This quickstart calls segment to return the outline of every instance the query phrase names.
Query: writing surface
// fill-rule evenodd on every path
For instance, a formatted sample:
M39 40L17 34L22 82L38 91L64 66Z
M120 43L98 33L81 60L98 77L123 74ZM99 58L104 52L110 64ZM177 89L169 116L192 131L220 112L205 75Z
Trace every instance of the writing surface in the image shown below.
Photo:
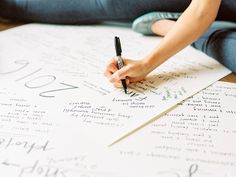
M236 143L233 141L236 135L235 126L236 122L235 117L236 101L235 97L236 91L236 84L221 82L217 82L208 88L195 95L186 101L179 103L176 109L169 112L164 116L121 142L105 150L104 157L108 156L116 167L135 176L171 177L186 176L206 177L221 176L226 176L231 169L235 168L236 157L235 154ZM71 153L79 147L75 141L70 142L69 140L68 144ZM99 147L100 142L92 137L93 142L97 142ZM87 136L87 138L92 138Z
M2 174L7 174L8 177L72 177L79 177L77 176L86 177L108 177L112 176L117 177L122 177L133 176L133 173L128 171L129 172L123 173L118 165L114 160L111 164L111 158L103 152L106 152L98 147L96 152L91 150L91 147L94 147L95 144L87 144L86 146L82 145L75 151L65 151L63 146L58 147L52 151L45 152L38 150L37 153L31 153L25 154L20 151L16 151L14 155L9 151L5 151L4 153L0 152L0 170Z
M236 157L235 155L236 143L232 140L236 138L235 126L236 122L235 116L236 104L235 93L236 95L236 84L222 82L218 82L208 88L190 98L184 102L178 104L177 108L166 114L163 118L156 121L139 132L113 147L113 150L117 150L121 156L134 158L142 164L142 160L146 158L149 159L149 164L166 164L166 171L170 171L171 168L176 169L180 175L181 173L180 169L187 168L191 164L197 164L201 174L193 174L196 176L222 176L226 175L228 170L235 167ZM158 165L154 165L146 171L153 171L153 173L159 173L157 169ZM182 173L182 177L186 174Z
M2 63L0 73L0 78L6 82L13 81L11 87L18 87L22 88L22 92L29 92L34 95L48 99L58 99L54 97L67 97L76 103L79 98L83 97L87 97L96 104L100 105L100 99L104 99L107 103L120 110L132 110L131 113L124 112L124 114L131 114L137 117L124 122L121 117L117 119L116 123L123 126L110 133L110 139L107 144L119 140L152 121L181 101L187 98L221 78L230 73L230 71L211 58L192 48L188 47L170 59L151 73L146 80L133 84L128 89L128 95L124 94L122 90L114 88L103 75L107 61L115 55L113 40L114 36L119 36L122 41L124 55L133 58L143 57L155 47L161 40L161 38L155 37L145 37L135 33L126 28L120 28L109 26L70 26L48 25L30 24L18 28L3 32L0 35L1 41L5 41L1 44L1 50L0 63ZM61 112L68 103L61 101L55 101L59 104L57 112ZM61 117L70 115L63 112ZM133 45L140 43L144 45Z
M1 102L1 128L2 129L0 151L8 157L1 160L5 168L25 160L21 157L10 157L7 151L16 151L28 156L42 152L47 159L49 150L55 151L60 147L52 141L58 138L62 144L68 137L73 140L72 144L81 146L90 144L90 138L100 146L110 144L118 138L147 123L151 122L158 115L178 104L184 109L184 113L171 112L148 127L152 127L147 138L143 131L129 138L118 148L118 153L112 152L108 156L121 158L125 157L126 163L120 159L116 163L118 167L135 175L134 171L124 166L130 163L134 163L133 168L140 169L135 176L143 176L142 173L152 176L161 176L181 174L185 175L206 176L215 175L212 169L217 167L219 173L223 175L227 165L234 163L234 146L223 146L221 140L214 135L223 132L223 136L228 136L224 140L225 144L230 144L235 132L232 121L235 115L234 108L221 106L229 102L234 102L235 96L233 86L217 86L204 91L200 100L189 100L184 103L179 103L227 74L231 72L212 59L189 47L173 57L154 71L143 81L131 85L126 96L121 89L115 89L102 74L108 60L114 55L113 37L117 34L121 37L125 55L134 58L144 56L162 39L140 36L124 28L119 28L99 26L88 27L38 25L32 24L1 33L0 56ZM16 168L18 176L22 167L37 167L35 172L45 164L45 159L39 155L35 158L26 161L20 169ZM64 133L65 137L58 134L44 139L43 136L48 136L55 128ZM225 91L223 98L228 101L217 100L222 91ZM227 118L223 123L220 118L224 112ZM139 140L145 139L145 148ZM182 165L171 168L177 162ZM135 43L143 43L143 45L132 45ZM156 145L153 139L161 143ZM7 119L8 115L15 119ZM183 146L175 146L181 142ZM213 112L209 116L206 112ZM70 163L63 165L70 167ZM39 175L46 175L42 171ZM57 155L50 157L56 159ZM153 165L147 166L151 161ZM187 154L189 158L183 158ZM149 152L145 150L150 147ZM159 171L155 170L158 166ZM71 130L73 134L69 134ZM129 143L133 143L132 147ZM197 159L194 155L198 155ZM24 175L32 175L28 173Z

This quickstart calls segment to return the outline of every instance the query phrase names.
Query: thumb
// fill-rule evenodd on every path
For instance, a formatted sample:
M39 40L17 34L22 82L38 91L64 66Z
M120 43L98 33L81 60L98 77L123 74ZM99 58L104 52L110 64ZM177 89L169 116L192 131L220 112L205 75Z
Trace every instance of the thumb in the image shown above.
M112 82L116 82L126 77L126 75L127 77L130 71L130 68L128 67L124 67L114 73L111 77L110 80Z

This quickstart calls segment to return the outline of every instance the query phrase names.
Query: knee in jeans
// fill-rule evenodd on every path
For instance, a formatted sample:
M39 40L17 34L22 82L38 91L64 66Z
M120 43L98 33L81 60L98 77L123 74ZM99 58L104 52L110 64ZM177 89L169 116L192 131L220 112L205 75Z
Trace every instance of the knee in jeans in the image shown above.
M231 28L233 29L224 29L217 31L213 37L209 40L207 48L207 52L215 58L219 60L219 61L230 69L234 72L236 72L236 57L235 59L236 53L236 47L235 49L236 43L236 28Z

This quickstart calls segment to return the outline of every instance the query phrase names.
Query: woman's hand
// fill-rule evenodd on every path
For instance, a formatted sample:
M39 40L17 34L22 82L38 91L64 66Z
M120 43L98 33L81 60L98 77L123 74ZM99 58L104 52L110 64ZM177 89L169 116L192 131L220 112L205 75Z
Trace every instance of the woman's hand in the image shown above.
M149 73L146 61L144 60L132 60L124 58L123 59L124 67L119 70L117 64L117 57L114 57L108 64L106 68L105 75L115 87L122 87L121 80L122 78L126 78L126 84L129 85L130 83L140 81L144 79L148 74Z

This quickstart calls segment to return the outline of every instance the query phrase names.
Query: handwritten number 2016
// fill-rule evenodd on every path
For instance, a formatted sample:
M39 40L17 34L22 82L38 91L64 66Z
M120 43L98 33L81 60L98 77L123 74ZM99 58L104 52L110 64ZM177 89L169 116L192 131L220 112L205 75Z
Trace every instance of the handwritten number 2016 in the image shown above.
M25 82L24 86L27 88L32 89L36 89L45 87L52 84L57 80L56 76L52 75L42 75L35 77ZM74 89L76 89L79 87L64 83L59 83L61 87L56 89L48 90L39 93L39 96L48 98L52 98L56 96L50 94L53 94L51 93L62 91ZM30 63L26 60L18 60L14 62L17 66L16 68L9 71L1 72L0 71L0 75L4 75L16 73L26 68ZM16 79L15 81L18 82L26 79L34 75L42 70L42 68L39 68L34 71L28 74Z
M29 65L29 62L26 60L18 60L14 62L17 66L18 65L20 66L15 69L8 71L4 72L0 72L1 75L9 74L18 72L19 71L20 71L25 68Z

